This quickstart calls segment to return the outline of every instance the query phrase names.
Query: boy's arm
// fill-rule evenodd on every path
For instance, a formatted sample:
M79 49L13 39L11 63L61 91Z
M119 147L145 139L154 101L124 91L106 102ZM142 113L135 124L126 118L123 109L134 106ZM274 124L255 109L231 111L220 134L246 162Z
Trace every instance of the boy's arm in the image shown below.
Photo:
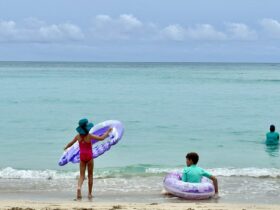
M183 169L182 177L182 181L185 182L187 182L187 173L185 169Z
M214 176L210 176L210 178L213 182L213 183L215 190L215 194L218 194L218 182L216 177Z
M212 180L213 182L213 183L215 190L215 194L218 194L218 183L217 178L208 172L202 169L203 173L202 171L202 175Z
M92 135L94 134L89 134L91 138L95 139L96 140L101 140L101 141L108 137L110 132L112 131L112 128L109 128L102 136Z
M77 140L77 135L76 135L73 140L68 143L65 147L64 150L65 150L73 145L78 139Z
M187 182L187 175L188 174L184 173L182 175L182 180L183 182Z

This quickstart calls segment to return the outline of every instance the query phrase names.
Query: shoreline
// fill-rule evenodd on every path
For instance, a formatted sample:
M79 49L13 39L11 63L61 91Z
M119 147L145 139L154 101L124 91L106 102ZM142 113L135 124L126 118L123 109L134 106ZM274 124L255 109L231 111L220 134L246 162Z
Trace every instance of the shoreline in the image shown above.
M18 201L10 200L0 201L0 209L7 210L37 210L41 209L54 210L70 209L81 210L91 210L95 209L102 210L127 209L142 210L168 210L172 209L177 210L256 210L254 209L263 210L280 210L280 205L258 204L243 204L221 203L202 203L198 201L194 201L193 203L141 203L119 202L94 202L94 198L92 201L36 201Z
M131 177L124 177L106 178L94 179L93 195L95 196L94 201L103 203L112 202L137 203L186 203L190 202L165 193L162 183L162 176L151 176L145 177L133 176ZM76 187L77 181L74 179L0 179L0 200L26 200L50 202L65 201L72 201L76 195ZM279 199L279 193L280 187L278 183L280 179L269 177L271 178L238 177L218 177L219 181L220 193L219 191L220 199L211 199L199 202L202 203L225 203L240 204L247 203L259 205L260 204L280 204ZM87 187L85 182L82 191L83 198L87 195Z

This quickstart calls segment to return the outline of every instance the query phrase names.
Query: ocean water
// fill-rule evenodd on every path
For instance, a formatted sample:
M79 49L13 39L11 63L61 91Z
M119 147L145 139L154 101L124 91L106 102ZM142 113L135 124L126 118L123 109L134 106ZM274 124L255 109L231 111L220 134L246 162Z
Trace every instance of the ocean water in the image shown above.
M162 201L179 200L161 195L163 177L171 170L180 170L185 166L185 154L195 150L200 156L199 165L218 177L220 185L220 200L235 202L266 202L279 203L280 179L280 168L279 147L268 147L263 143L270 124L276 124L276 131L280 126L280 64L212 63L86 63L42 62L0 62L0 130L0 191L1 197L10 196L16 192L23 195L51 192L48 196L55 192L67 199L74 196L78 173L78 164L71 164L61 167L57 165L64 147L74 137L78 119L86 117L95 124L110 119L120 120L125 125L125 132L122 140L107 153L95 160L95 191L97 198L121 200L133 195L146 201Z

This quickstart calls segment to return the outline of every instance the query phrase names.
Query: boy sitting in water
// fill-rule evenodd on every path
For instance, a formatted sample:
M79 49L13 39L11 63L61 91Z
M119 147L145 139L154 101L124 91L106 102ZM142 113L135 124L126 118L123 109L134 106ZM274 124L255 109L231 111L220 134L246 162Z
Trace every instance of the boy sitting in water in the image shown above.
M216 177L212 175L203 169L199 167L196 166L197 163L199 159L198 153L193 152L186 154L186 160L187 168L186 166L183 170L182 181L186 182L195 183L200 183L203 176L204 176L212 180L214 185L216 197L218 194L218 183Z
M279 136L278 132L275 132L275 127L276 126L272 125L270 127L270 133L269 131L266 135L266 144L269 145L275 145L279 144Z

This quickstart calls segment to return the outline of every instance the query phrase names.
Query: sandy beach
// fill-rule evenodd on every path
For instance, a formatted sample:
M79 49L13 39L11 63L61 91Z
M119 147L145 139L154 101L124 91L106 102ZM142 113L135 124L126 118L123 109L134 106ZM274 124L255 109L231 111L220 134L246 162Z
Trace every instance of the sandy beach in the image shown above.
M32 201L11 201L0 201L0 209L7 210L30 210L35 209L54 210L54 209L58 210L63 209L88 210L92 209L101 210L128 209L143 210L168 210L172 209L177 210L257 210L280 210L280 205L273 205L251 204L239 204L217 203L202 203L198 202L192 203L124 203L120 202L116 203L105 202L107 203L88 201L68 201L54 202Z

